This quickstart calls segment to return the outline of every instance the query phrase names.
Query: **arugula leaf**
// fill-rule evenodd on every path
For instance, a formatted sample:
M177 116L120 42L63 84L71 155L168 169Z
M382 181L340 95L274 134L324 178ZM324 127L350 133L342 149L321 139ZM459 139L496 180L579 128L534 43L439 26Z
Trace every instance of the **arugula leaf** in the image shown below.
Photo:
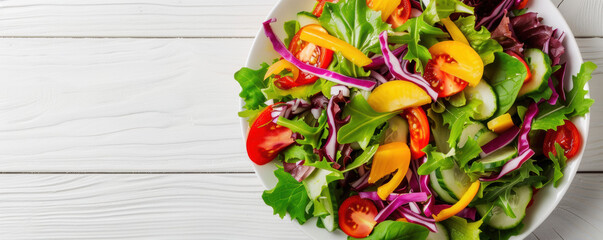
M381 18L381 13L371 10L367 5L365 0L347 0L336 3L331 3L327 2L324 7L323 12L319 19L320 24L333 36L338 38L350 44L358 49L365 54L371 53L380 53L380 46L378 37L381 32L390 30L390 25L384 22ZM335 58L338 63L335 67L335 71L351 77L365 77L370 74L361 67L355 65L344 57L340 52L337 52Z
M262 195L262 198L266 204L272 207L275 215L278 214L282 219L287 212L292 219L297 220L300 224L304 224L311 216L306 212L306 208L311 202L303 183L301 183L294 179L289 173L285 172L282 168L278 168L274 173L278 180L277 184L273 189L264 191Z
M589 112L590 106L594 103L594 99L586 98L588 91L584 89L585 84L592 78L592 74L597 66L591 62L586 62L582 64L580 71L577 75L572 77L573 81L573 88L566 94L566 102L558 101L558 103L554 105L550 105L546 103L539 104L539 113L534 119L532 125L532 130L540 130L557 129L557 127L564 124L564 120L576 116L582 116Z
M365 149L369 142L375 132L376 128L384 123L393 116L398 114L401 112L379 113L373 110L362 95L356 94L350 101L342 113L344 117L350 116L351 117L349 122L341 127L338 131L337 138L338 143L343 144L357 142L361 143L361 148Z
M457 149L456 151L456 155L454 156L458 163L460 168L464 168L468 163L468 162L477 157L478 157L482 150L481 148L475 139L471 136L469 136L467 141L463 147Z
M461 17L454 22L460 30L465 36L473 49L479 54L485 66L495 61L494 53L500 52L504 51L503 50L502 46L495 40L491 38L491 34L485 26L482 26L480 30L478 31L475 30L475 16L471 16L467 17Z
M515 58L503 52L496 52L494 55L496 56L493 63L485 67L484 76L492 87L496 95L498 107L494 117L495 117L505 114L513 105L522 86L527 73L523 64Z
M300 25L298 21L296 20L292 20L284 23L284 29L287 35L287 38L284 39L284 43L287 48L289 48L289 45L291 41L295 35L300 29Z
M476 114L478 110L477 108L483 103L477 99L473 99L464 106L460 107L447 106L446 110L442 114L443 123L449 125L450 133L448 143L450 148L455 148L459 138L466 124L470 122L470 118Z
M295 163L301 160L312 162L318 161L318 155L314 153L311 145L298 145L294 144L282 151L279 155L279 160L289 163Z
M428 24L432 25L440 21L440 19L446 18L450 16L453 12L463 13L467 13L473 15L475 10L471 7L458 0L434 0L430 1L422 15L425 15L425 20Z
M324 110L318 120L318 127L313 127L309 126L302 118L291 120L281 117L277 118L277 124L288 128L294 132L302 135L305 138L296 140L297 143L302 144L307 144L311 146L316 149L320 148L322 136L326 126L326 113Z
M352 170L361 166L371 160L374 155L378 149L379 145L375 143L375 145L368 146L358 157L356 157L354 161L346 166L346 169L342 171L345 172Z
M444 126L443 120L441 115L436 113L433 107L427 110L427 117L431 120L430 125L432 134L438 151L441 152L447 152L451 150L447 142L450 134L450 129ZM436 104L440 104L439 100Z
M453 157L455 154L455 149L453 148L446 154L437 151L436 148L429 144L422 151L426 153L426 157L427 161L418 168L417 173L420 175L425 175L429 174L438 168L447 169L454 167L454 162Z
M424 13L418 17L409 19L408 21L401 26L395 29L396 32L406 31L409 33L399 37L400 43L407 44L408 48L408 52L404 57L404 59L415 62L416 72L423 72L423 68L431 58L431 54L429 53L428 48L420 44L421 41L426 39L441 38L448 37L449 35L440 29L429 24L424 20Z
M267 87L267 80L264 80L264 76L269 66L265 63L263 63L260 68L261 69L255 70L244 67L237 71L234 75L235 80L239 83L242 89L239 95L245 102L244 108L248 110L257 110L267 106L263 103L267 100L261 90ZM250 116L252 112L247 112L242 115Z
M482 220L477 221L469 223L467 219L456 216L453 216L442 223L449 229L449 233L451 240L479 240L480 238L479 236L481 232L480 227L483 223Z
M425 240L429 234L430 231L425 227L420 225L411 223L396 221L387 220L376 225L371 234L367 237L361 240ZM348 237L348 239L356 239L358 238Z
M274 99L274 102L286 101L288 99L295 99L299 98L308 100L312 96L322 91L322 87L329 81L322 79L318 79L314 84L310 85L306 85L300 86L285 90L277 87L274 83L275 79L271 77L266 88L262 90L267 99Z
M551 152L550 151L548 155L549 159L553 162L553 167L554 171L553 174L553 178L552 180L554 184L554 187L558 187L560 181L563 177L563 170L565 167L567 159L564 155L564 149L558 144L560 143L555 143L555 148L557 156L556 156Z

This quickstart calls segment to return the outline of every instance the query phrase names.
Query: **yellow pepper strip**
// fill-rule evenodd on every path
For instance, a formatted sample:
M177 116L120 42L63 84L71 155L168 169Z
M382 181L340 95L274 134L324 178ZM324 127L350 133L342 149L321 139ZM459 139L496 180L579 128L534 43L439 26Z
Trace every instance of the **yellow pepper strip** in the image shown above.
M448 31L454 41L458 41L463 43L467 45L469 45L469 43L465 36L464 35L456 25L448 18L443 18L445 19L441 19L441 21L444 25Z
M383 84L374 89L367 101L370 106L377 112L391 112L413 107L421 106L426 104L431 103L432 99L425 91L415 84L407 81L396 80L394 81L390 81Z
M469 203L473 200L477 193L480 187L480 181L478 180L473 182L466 192L462 196L459 201L452 206L439 212L438 215L433 215L434 220L437 222L443 221L455 215L467 207Z
M473 48L466 44L456 41L441 41L428 49L432 56L437 56L445 54L451 57L454 61L450 63L444 63L440 68L440 70L466 81L471 86L475 86L478 84L482 77L484 69L483 61L477 52Z
M297 78L299 74L299 70L296 66L289 62L283 59L281 59L273 64L268 68L264 78L265 79L273 75L278 74L284 70L287 69L292 72L294 81Z
M380 146L379 147L373 158L372 168L369 177L368 182L372 184L389 174L396 171L395 175L389 181L378 188L377 192L380 198L384 200L397 188L404 179L409 167L411 156L409 147L404 142L394 142Z
M401 0L373 0L371 1L367 1L367 6L371 9L375 11L381 11L381 16L383 21L386 22L389 17L396 9L399 4L400 6Z
M341 52L345 58L349 59L353 64L360 66L365 66L371 63L373 61L359 50L353 46L337 38L332 36L327 33L317 30L314 28L302 28L300 35L300 39L307 42L312 43L325 48L335 51Z
M488 128L498 134L505 132L505 131L514 126L511 116L509 113L507 113L493 119L487 123Z

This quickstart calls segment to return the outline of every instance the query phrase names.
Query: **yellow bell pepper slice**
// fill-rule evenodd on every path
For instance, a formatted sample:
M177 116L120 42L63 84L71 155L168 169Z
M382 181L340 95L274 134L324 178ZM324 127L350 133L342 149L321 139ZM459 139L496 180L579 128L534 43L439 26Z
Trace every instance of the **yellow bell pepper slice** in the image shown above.
M413 83L406 81L397 80L395 81L390 81L383 84L374 89L369 96L367 102L376 112L392 112L412 107L416 107L431 103L432 99L425 91Z
M466 192L462 196L459 201L452 206L439 212L437 215L433 215L434 220L437 222L443 221L455 215L461 211L466 208L476 195L480 187L480 181L478 180L473 182Z
M266 79L271 76L279 73L286 69L292 72L294 81L299 75L299 70L296 66L289 62L283 59L281 59L273 64L268 68L266 73L264 77L264 79Z
M451 63L445 63L439 68L443 71L465 81L471 86L476 86L482 78L484 69L483 63L478 53L473 48L466 44L456 41L443 41L432 46L429 50L432 56L438 56L444 54L446 54L455 60Z
M367 1L367 6L371 9L375 11L381 11L381 16L383 21L386 22L390 15L395 11L397 7L401 2L401 0L374 0L370 1Z
M449 18L443 18L445 19L441 19L441 21L444 25L454 41L462 42L463 43L469 45L469 43L465 36L455 24L456 23L452 22Z
M511 116L509 113L507 113L493 119L487 123L488 128L494 132L499 134L502 133L510 128L514 126Z
M396 221L403 222L407 222L408 223L407 219L405 218L400 218L396 219Z
M341 52L343 56L349 60L356 65L361 66L365 66L373 62L372 60L358 49L346 42L341 40L315 28L309 27L304 27L300 32L300 39L307 42L329 49L333 51Z
M380 198L384 200L398 187L405 177L409 167L411 157L409 148L405 143L399 142L388 143L379 147L373 158L372 168L369 177L368 182L372 184L395 171L397 171L389 181L378 188L377 192Z

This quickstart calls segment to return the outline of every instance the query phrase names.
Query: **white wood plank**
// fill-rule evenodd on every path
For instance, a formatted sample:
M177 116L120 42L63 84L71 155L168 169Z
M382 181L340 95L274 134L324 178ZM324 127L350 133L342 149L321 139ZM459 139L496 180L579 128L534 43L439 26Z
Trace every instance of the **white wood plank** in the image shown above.
M253 1L239 0L205 1L191 0L94 0L90 1L64 0L51 3L41 0L5 0L0 3L0 36L39 36L134 37L253 37L259 29L260 24L277 0L259 0ZM560 10L577 36L603 36L603 17L600 13L603 9L603 3L599 0L553 0L554 3L560 6Z
M252 39L54 39L0 39L0 77L0 85L4 87L0 91L0 172L45 171L122 171L176 171L252 171L250 162L246 159L237 114L239 107L238 94L240 90L232 75L243 64ZM603 149L603 107L601 94L592 94L597 102L592 109L591 131L586 154L580 169L586 171L601 171ZM579 43L586 60L591 60L603 67L603 39L580 39ZM599 68L590 84L593 93L603 92L603 68Z
M172 175L0 175L0 235L2 239L192 239L310 239L296 227L297 223L284 220L272 215L272 209L264 204L261 198L262 188L257 178L250 174L202 174ZM530 239L598 239L603 232L600 224L603 220L603 193L599 190L603 182L603 174L579 174L559 206Z

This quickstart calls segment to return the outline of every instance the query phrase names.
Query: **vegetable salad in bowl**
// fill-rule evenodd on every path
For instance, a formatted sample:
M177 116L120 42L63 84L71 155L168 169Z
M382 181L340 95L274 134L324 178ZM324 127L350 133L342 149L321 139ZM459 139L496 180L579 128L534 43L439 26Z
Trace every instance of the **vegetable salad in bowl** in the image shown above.
M330 232L341 230L351 239L507 239L524 231L524 219L536 205L539 191L558 187L564 178L566 164L579 160L584 149L587 132L575 120L587 115L594 101L588 97L588 81L596 67L592 62L584 62L575 76L567 77L568 65L581 64L568 58L564 41L568 33L545 24L537 12L531 12L529 0L434 0L422 2L410 0L318 0L313 9L301 9L294 20L270 18L263 23L262 35L278 57L255 68L242 68L234 76L242 88L243 110L239 114L248 124L246 147L249 158L257 165L275 165L276 186L262 194L263 201L281 217L288 215L300 224L315 220L316 226ZM287 36L281 39L274 31L282 27Z

